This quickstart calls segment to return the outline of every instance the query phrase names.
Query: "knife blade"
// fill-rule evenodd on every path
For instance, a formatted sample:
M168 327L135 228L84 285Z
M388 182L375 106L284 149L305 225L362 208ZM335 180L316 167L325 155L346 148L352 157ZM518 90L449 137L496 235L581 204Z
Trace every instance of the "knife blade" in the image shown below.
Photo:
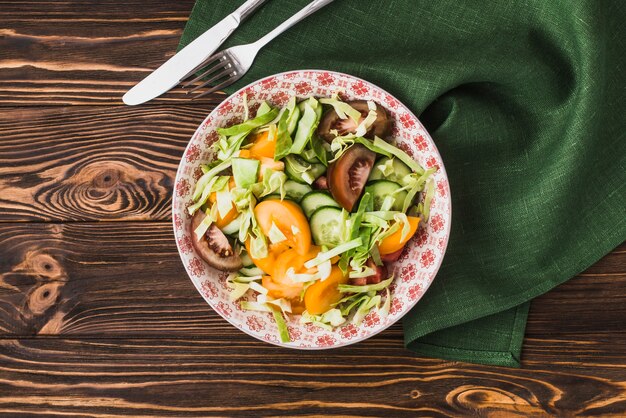
M209 29L185 47L124 94L122 101L128 105L137 105L150 100L166 92L178 84L190 74L199 69L198 66L214 53L239 25L246 18L267 0L248 0L236 10Z

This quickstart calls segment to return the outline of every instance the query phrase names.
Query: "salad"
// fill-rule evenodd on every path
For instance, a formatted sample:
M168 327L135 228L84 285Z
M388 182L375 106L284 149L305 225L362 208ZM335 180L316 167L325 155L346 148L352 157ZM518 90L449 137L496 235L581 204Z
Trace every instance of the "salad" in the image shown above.
M431 177L436 168L426 170L393 143L391 137L393 121L385 109L373 101L344 101L337 95L324 98L310 97L299 101L293 96L282 109L263 102L252 117L245 96L243 122L230 127L218 128L219 139L213 146L215 161L200 166L204 174L198 179L188 211L192 216L193 244L198 254L212 267L231 273L228 278L231 301L238 301L243 309L269 312L274 316L282 342L290 341L285 315L300 315L300 321L329 329L351 321L358 324L373 309L386 316L391 301L389 287L393 279L386 265L398 259L405 245L416 232L421 219L427 219L434 189Z

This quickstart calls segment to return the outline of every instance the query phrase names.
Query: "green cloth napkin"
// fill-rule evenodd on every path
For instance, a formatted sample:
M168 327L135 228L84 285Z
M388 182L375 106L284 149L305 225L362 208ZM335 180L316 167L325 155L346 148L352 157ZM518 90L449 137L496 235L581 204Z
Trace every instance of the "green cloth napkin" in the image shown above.
M403 320L406 347L422 355L487 364L518 366L530 300L581 272L626 239L626 147L624 105L626 78L626 2L619 0L438 1L434 0L337 0L277 38L259 54L251 71L228 92L267 75L293 69L332 69L361 77L391 92L419 115L441 152L449 177L453 203L452 233L445 260L435 281L418 305ZM225 46L253 42L305 5L308 1L270 0L233 34ZM198 0L180 41L183 47L242 3L226 0Z

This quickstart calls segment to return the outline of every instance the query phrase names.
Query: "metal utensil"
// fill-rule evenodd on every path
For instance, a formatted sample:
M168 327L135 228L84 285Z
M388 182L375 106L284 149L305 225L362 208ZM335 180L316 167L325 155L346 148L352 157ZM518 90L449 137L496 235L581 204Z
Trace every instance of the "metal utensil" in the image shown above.
M260 6L267 0L248 0L236 10L197 38L128 91L122 98L126 105L137 105L150 100L164 93L172 88L204 66L207 60L232 33L242 21L252 14Z
M206 77L211 77L206 81L190 89L187 93L191 93L203 87L213 83L218 83L206 91L194 96L195 99L214 92L230 85L238 80L250 69L257 54L265 45L291 27L297 23L333 1L334 0L314 0L309 4L273 30L255 42L253 43L231 47L212 56L202 63L200 67L203 67L213 63L213 66L196 77L182 84L182 87L187 87Z

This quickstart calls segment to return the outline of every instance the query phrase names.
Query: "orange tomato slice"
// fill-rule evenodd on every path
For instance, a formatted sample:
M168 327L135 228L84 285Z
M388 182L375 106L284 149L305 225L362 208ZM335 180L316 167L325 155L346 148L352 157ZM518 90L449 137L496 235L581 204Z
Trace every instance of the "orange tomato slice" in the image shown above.
M286 200L282 201L278 200L267 200L259 203L254 209L254 214L263 233L267 236L273 224L284 234L286 238L285 243L296 250L297 254L304 255L311 249L311 234L308 222L300 206L293 202Z
M251 259L256 266L262 270L267 274L272 275L276 264L277 257L288 249L288 246L284 243L273 244L269 244L268 253L267 257L259 259L252 257L250 250L250 239L247 239L245 243L245 247Z
M382 255L390 254L398 251L402 249L405 244L411 239L417 230L420 218L408 216L409 226L410 224L410 230L404 240L401 240L402 234L402 228L399 228L397 231L383 239L378 245L379 253Z
M251 138L253 144L248 150L251 156L255 157L259 157L274 158L275 149L276 145L276 138L274 134L270 139L269 130L258 134Z
M339 292L338 285L348 282L348 277L344 275L340 268L336 266L332 266L330 277L323 281L318 281L306 289L304 297L305 306L308 313L315 315L321 314L331 309L333 304L341 300L342 294Z
M304 267L305 262L315 257L320 251L320 247L312 246L307 254L300 254L294 249L290 249L284 252L277 257L274 264L273 273L264 284L268 284L269 295L276 298L299 299L301 293L303 289L304 283L300 282L295 282L287 276L287 272L290 268L294 268L294 273L313 273L317 270L309 270Z

